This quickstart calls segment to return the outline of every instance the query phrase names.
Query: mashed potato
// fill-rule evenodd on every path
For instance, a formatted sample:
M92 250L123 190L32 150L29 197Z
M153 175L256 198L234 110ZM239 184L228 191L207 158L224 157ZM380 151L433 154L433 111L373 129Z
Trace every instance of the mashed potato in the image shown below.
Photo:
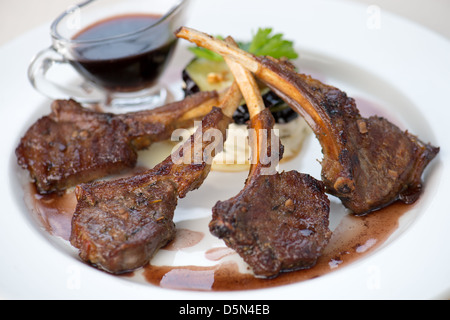
M216 155L213 161L212 170L219 171L231 172L248 171L250 164L250 154L248 129L247 125L240 125L232 123L227 130L227 138L222 152ZM284 154L282 162L287 161L297 156L301 150L305 138L310 134L310 130L303 118L300 117L288 123L282 124L275 124L274 128L279 136L284 147ZM186 141L195 131L196 127L183 131L182 137L182 141ZM179 147L182 142L178 142L174 148Z
M248 133L248 129L246 125L241 125L231 124L229 128L228 135L229 135L224 146L224 151L215 157L213 163L212 170L236 172L237 171L245 171L249 170L250 162L249 163L250 155ZM310 134L310 130L303 118L299 117L297 119L285 124L275 124L274 128L278 134L284 147L284 155L282 161L288 161L298 155L302 148L305 138Z
M212 170L226 172L235 172L248 171L250 166L250 156L248 127L245 125L239 125L232 123L227 130L227 139L225 143L223 152L217 154L213 161ZM303 118L299 117L294 120L284 124L275 124L274 128L279 136L284 147L284 155L281 163L296 157L301 150L305 140L311 132L310 128L306 123ZM172 137L177 141L167 141L155 143L148 149L139 153L139 165L148 168L152 168L159 163L164 160L195 132L196 128L178 130L180 131Z

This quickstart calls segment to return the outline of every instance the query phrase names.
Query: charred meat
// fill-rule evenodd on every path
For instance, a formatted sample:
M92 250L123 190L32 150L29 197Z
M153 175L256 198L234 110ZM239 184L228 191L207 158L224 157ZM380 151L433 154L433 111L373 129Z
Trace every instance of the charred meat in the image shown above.
M178 121L188 112L204 104L210 104L217 103L218 95L214 92L204 92L166 106L154 110L123 114L116 114L97 112L84 108L78 103L72 100L58 100L53 103L51 114L40 119L29 128L16 150L16 155L20 166L29 171L31 177L35 182L38 192L44 194L61 191L84 182L89 182L108 175L119 173L125 169L135 167L137 160L137 151L147 148L154 142L168 139L175 128L186 124Z
M231 121L226 105L234 111L243 97L234 85L222 104L222 108L215 108L202 120L202 125L188 141L164 161L151 170L132 177L116 180L95 182L78 186L76 190L77 206L72 222L71 244L79 250L79 255L85 261L112 274L119 274L137 269L148 263L158 249L166 245L175 236L175 227L173 218L178 198L184 198L189 191L199 188L211 169L210 157L213 157L223 141L212 139L201 139L204 133L211 129L219 130L224 136L227 127ZM197 143L201 143L200 148L202 152L210 149L211 153L197 161ZM187 160L174 162L174 159Z
M253 140L252 149L253 155L257 160L251 168L245 187L236 197L216 204L213 209L213 217L210 223L210 230L213 235L224 240L227 246L234 249L252 268L255 275L259 277L272 278L283 272L313 267L327 245L331 234L329 227L329 216L330 204L322 183L310 176L293 171L278 173L273 165L260 161L266 156L276 161L282 158L283 149L280 143L273 144L272 131L275 121L269 109L265 108L258 89L251 74L238 65L228 60L230 66L245 98L251 115L251 128L257 131L257 138ZM263 144L263 136L268 137ZM273 152L278 159L272 156Z
M322 179L328 192L340 198L344 205L357 215L362 215L382 208L398 200L408 203L412 203L417 200L421 192L423 171L439 152L439 148L423 142L417 137L408 132L403 132L388 120L378 117L364 118L360 115L354 100L338 89L324 84L306 75L297 73L291 65L269 57L256 57L201 32L183 27L176 32L177 36L188 40L238 62L252 72L303 117L313 130L323 149Z
M315 133L323 148L324 157L322 161L322 179L326 186L327 191L341 199L342 203L354 213L360 216L384 207L398 200L408 204L414 203L420 196L422 188L421 176L427 166L439 152L439 148L423 142L417 137L408 132L404 132L385 118L374 116L365 119L361 116L354 100L338 89L324 84L307 76L299 74L279 63L270 59L261 58L261 64L280 75L284 76L285 82L289 82L308 102L291 99L289 91L282 85L277 85L276 91L300 113L311 112L306 115L310 120L311 127L315 129Z
M329 227L329 200L325 193L323 184L310 176L293 171L266 175L259 175L260 170L256 169L254 174L250 176L243 190L235 197L223 202L218 202L213 209L213 218L210 224L211 233L215 236L224 240L227 246L233 249L251 266L254 273L257 277L271 278L276 277L279 273L313 267L331 238ZM270 121L271 114L266 111L260 114L260 119L264 117Z
M135 177L131 180L108 183L98 183L91 185L82 185L77 191L77 197L78 203L72 224L71 244L79 249L79 254L82 259L100 268L113 273L124 273L146 264L155 252L173 239L176 232L175 226L172 220L177 203L176 185L169 179L163 179L155 175L148 175L144 177Z

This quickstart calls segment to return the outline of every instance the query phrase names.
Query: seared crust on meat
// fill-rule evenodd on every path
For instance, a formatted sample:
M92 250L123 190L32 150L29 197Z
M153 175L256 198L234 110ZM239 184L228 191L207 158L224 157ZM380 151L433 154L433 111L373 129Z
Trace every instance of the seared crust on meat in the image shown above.
M204 103L210 101L217 104L218 95L214 92L203 92L177 102L152 110L118 115L109 113L97 112L84 108L74 100L62 100L54 101L52 105L52 113L40 119L32 125L22 139L15 152L20 166L29 171L31 178L35 181L38 192L44 194L61 191L84 182L89 182L108 175L119 173L128 168L133 168L137 161L137 151L147 148L154 142L168 139L174 129L189 122L176 123L186 112Z
M191 159L185 163L174 163L172 154L164 161L151 170L144 173L121 179L109 181L100 181L88 184L83 184L76 187L77 205L72 221L71 244L79 250L79 255L83 260L111 273L118 274L131 271L148 263L153 256L155 252L172 240L175 234L175 226L173 222L173 218L178 199L184 197L187 192L199 188L210 171L211 165L204 161L195 164ZM217 128L223 135L231 120L222 113L221 109L215 107L205 118L198 132L205 132L212 128ZM195 148L194 136L177 152L181 153L190 150L193 159ZM203 150L214 143L221 143L217 141L204 141L201 146Z
M256 276L268 278L276 277L282 272L312 267L321 255L331 236L331 232L328 227L330 206L323 184L310 176L293 171L278 173L276 167L283 155L284 148L273 130L275 122L273 115L264 105L258 85L250 72L229 59L225 58L245 98L251 118L251 128L255 133L255 137L250 141L253 161L244 189L235 197L223 202L219 202L214 206L212 220L209 225L212 234L224 240L227 246L235 250L249 265Z
M210 230L213 235L224 240L227 246L234 249L252 268L255 275L259 277L270 278L275 277L283 272L313 267L330 240L329 219L330 203L325 191L323 183L308 175L299 173L295 171L278 173L274 170L268 171L266 175L261 174L263 168L268 166L259 162L252 167L244 188L237 196L225 201L220 201L214 206L212 220L209 225ZM252 128L260 130L271 129L274 122L272 114L266 109L251 119ZM269 139L263 151L259 143L260 154L269 153L272 147ZM281 146L279 155L281 159L283 150Z
M277 276L281 272L285 272L313 267L329 241L331 234L329 227L329 200L325 194L323 184L312 177L293 171L267 176L260 176L252 180L251 184L247 185L239 195L227 201L217 203L213 210L213 219L209 226L212 234L224 240L227 245L235 250L251 267L256 276L269 278Z
M345 206L360 216L384 207L398 200L411 203L418 199L421 192L423 171L439 152L439 148L423 142L417 137L407 132L402 132L394 125L385 119L374 117L367 119L360 115L354 100L341 90L324 84L306 75L298 73L291 65L270 57L257 57L225 42L191 28L181 27L176 32L177 37L186 39L200 46L211 50L243 66L266 84L304 118L313 130L323 149L324 157L322 164L322 178L328 192L340 198Z
M325 184L327 192L340 198L343 204L355 214L360 215L366 214L384 207L398 200L402 201L408 204L414 203L420 196L422 189L422 173L428 165L438 154L440 149L429 144L424 143L417 137L407 132L403 132L396 126L384 118L374 116L369 118L365 118L361 116L353 98L348 97L346 93L334 87L326 85L306 75L295 73L292 69L269 58L256 58L264 66L283 77L305 97L308 103L300 104L285 93L283 86L271 84L272 89L284 99L296 110L300 113L304 113L308 105L314 107L314 114L318 115L311 125L323 148L324 157L322 161L322 179Z
M169 179L162 179L153 175L145 175L117 181L82 185L76 190L78 203L72 222L71 244L75 247L80 249L79 254L82 259L106 271L118 274L131 271L146 264L157 250L164 246L174 238L176 230L173 220L173 216L177 203L176 185Z
M35 181L38 192L44 194L62 190L80 183L90 181L111 174L120 172L125 169L134 167L137 160L137 154L128 141L126 133L127 127L122 121L107 113L99 113L86 109L71 99L70 101L55 101L52 106L53 112L37 121L28 131L21 141L16 151L19 165L30 172L30 176Z
M133 270L143 266L150 261L156 251L168 243L175 236L175 227L173 220L178 198L184 198L188 192L199 188L210 171L213 157L223 149L223 138L232 119L226 115L237 108L242 98L237 86L233 85L221 104L222 109L214 107L206 116L194 135L165 160L151 170L131 177L109 181L101 181L81 185L76 187L77 205L72 221L71 245L79 249L79 255L85 261L112 274L119 274ZM208 137L210 132L217 133Z

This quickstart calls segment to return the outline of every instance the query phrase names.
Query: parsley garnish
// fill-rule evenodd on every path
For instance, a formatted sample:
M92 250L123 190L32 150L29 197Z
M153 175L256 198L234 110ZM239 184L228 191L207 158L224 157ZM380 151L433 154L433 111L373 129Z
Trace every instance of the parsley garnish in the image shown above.
M243 42L238 43L240 48L248 52L258 56L270 56L277 59L283 58L292 59L296 59L298 55L293 47L293 42L285 39L283 39L283 34L280 33L272 35L272 28L259 28L257 32L253 37L252 41L247 43ZM188 49L198 57L214 61L222 61L223 59L219 54L203 48L197 47L192 47Z
M248 48L248 52L258 56L270 56L277 59L283 58L292 59L296 59L298 56L293 47L293 42L283 39L283 34L279 34L271 35L273 29L269 28L263 29L260 28L254 37Z

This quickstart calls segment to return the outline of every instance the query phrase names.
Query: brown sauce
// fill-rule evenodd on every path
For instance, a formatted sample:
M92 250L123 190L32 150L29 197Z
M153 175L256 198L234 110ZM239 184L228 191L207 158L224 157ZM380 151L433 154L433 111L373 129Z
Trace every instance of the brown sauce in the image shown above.
M231 261L221 262L219 260L236 253L227 247L209 249L204 253L207 260L219 262L214 266L210 267L190 266L175 267L171 266L154 266L150 264L144 267L142 271L145 278L149 284L170 289L212 291L229 291L258 289L286 285L312 279L334 271L348 265L372 252L385 242L393 232L397 230L400 217L412 207L399 202L381 210L363 217L357 217L350 215L346 215L335 229L329 244L323 255L318 261L315 267L307 270L301 270L282 274L274 279L259 279L254 277L249 273L241 273L237 264ZM32 212L41 223L49 234L66 240L70 238L71 220L76 204L76 199L73 190L67 192L63 195L37 195L35 187L31 184L26 195L27 203ZM177 233L176 239L163 249L173 251L193 247L205 238L203 233L181 228Z
M70 237L71 229L71 220L77 204L75 193L73 190L67 192L61 195L57 194L47 195L42 195L38 194L34 184L30 184L25 193L25 200L30 210L45 229L47 232L53 236L61 238L68 241Z
M100 21L86 28L74 36L74 40L88 42L83 42L74 47L73 52L74 57L70 62L76 69L88 79L108 89L125 92L138 90L153 85L163 70L168 60L175 48L176 41L169 31L170 25L166 22L161 22L162 15L140 14L131 14L127 15L121 15ZM90 42L102 39L116 38L116 40L102 41L94 44ZM117 40L118 36L123 36L123 40ZM160 23L151 29L156 23Z
M158 266L147 265L144 269L144 275L147 281L156 286L173 289L212 291L227 291L259 289L280 286L299 282L315 278L334 271L347 265L367 255L384 243L387 239L399 226L399 218L412 207L401 203L395 203L384 209L363 217L357 217L350 215L344 217L334 232L329 244L323 255L318 261L316 266L310 269L284 273L274 279L259 279L249 274L244 274L239 271L237 264L230 262L220 263L213 267L186 266L182 267ZM221 251L226 255L231 253L225 248L216 248L217 252Z
M171 251L175 251L195 246L196 245L204 238L204 234L203 233L190 230L186 229L178 229L177 232L175 239L164 248L166 250Z
M230 255L235 254L235 251L232 249L225 247L221 248L214 248L210 249L205 252L205 258L211 261L219 261L224 258Z

